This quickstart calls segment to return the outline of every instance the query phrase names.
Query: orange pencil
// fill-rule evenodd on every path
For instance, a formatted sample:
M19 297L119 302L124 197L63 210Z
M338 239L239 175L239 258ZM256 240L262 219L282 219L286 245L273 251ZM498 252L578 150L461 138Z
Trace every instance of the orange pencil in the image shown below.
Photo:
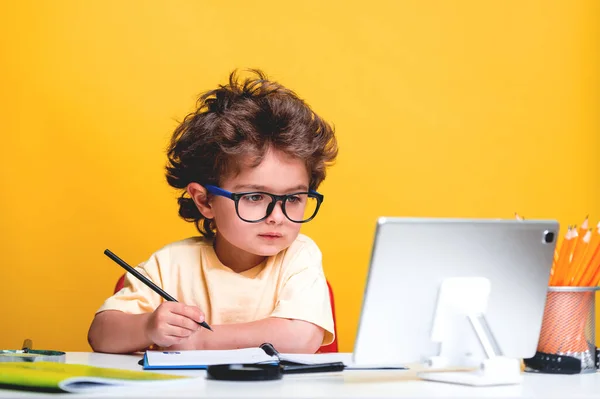
M573 227L569 226L562 243L561 248L559 252L559 257L555 269L554 278L550 285L556 286L560 286L564 284L565 275L567 266L569 265L570 251L572 243L573 232L576 231Z
M592 229L588 229L583 236L583 238L577 242L572 257L570 265L566 279L567 285L572 286L575 284L575 280L579 274L580 270L583 268L582 261L589 248L589 244L591 240L592 234Z
M524 219L524 218L520 216L517 212L515 212L515 216L516 220L523 221Z
M574 241L572 245L571 251L571 255L569 259L569 263L572 263L572 261L582 238L586 233L588 229L588 216L587 215L584 221L578 230L574 230L577 231L577 236Z
M596 254L600 252L600 222L599 222L596 230L592 234L588 248L580 263L581 266L576 277L574 282L576 286L587 286L592 283L595 272L595 270L592 266L592 260Z
M563 263L561 263L562 270L561 275L563 280L561 284L564 286L569 286L569 279L572 269L572 262L575 249L579 246L580 236L578 230L576 226L574 226L571 231L571 238L569 242L567 260Z
M584 221L581 226L580 230L581 232L585 231L589 229L589 215L586 215L586 217Z
M598 286L599 283L600 285L600 248L597 248L594 255L591 260L587 267L587 268L593 272L593 277L589 280L588 281L588 285L591 286Z

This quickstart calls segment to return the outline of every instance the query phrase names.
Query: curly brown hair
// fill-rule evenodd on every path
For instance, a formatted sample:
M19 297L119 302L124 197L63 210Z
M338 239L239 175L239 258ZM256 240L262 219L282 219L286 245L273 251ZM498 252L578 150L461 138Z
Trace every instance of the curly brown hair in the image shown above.
M166 167L166 177L169 185L182 191L178 200L180 217L189 222L194 222L197 229L203 236L214 237L214 223L202 215L185 190L189 183L196 182L202 185L218 185L221 179L239 173L244 157L250 156L252 160L251 167L259 165L268 149L273 148L296 158L304 160L310 177L309 187L315 191L326 176L326 167L333 163L338 153L338 148L333 127L322 119L301 99L294 92L275 82L269 80L261 70L250 70L257 77L245 79L240 83L235 70L229 76L229 82L203 94L199 97L195 111L187 115L173 133L168 149L168 163Z

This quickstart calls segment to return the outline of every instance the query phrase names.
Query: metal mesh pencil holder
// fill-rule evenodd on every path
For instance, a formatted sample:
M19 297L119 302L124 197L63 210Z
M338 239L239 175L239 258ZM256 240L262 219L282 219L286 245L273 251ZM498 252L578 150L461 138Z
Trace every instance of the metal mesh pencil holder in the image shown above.
M568 374L597 372L599 351L595 344L595 295L600 287L549 287L546 302L536 355L530 359L525 359L526 370L549 373Z

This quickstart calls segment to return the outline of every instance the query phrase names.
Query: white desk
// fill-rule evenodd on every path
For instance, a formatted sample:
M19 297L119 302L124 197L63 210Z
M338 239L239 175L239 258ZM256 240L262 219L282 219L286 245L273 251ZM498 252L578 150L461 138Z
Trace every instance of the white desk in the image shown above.
M382 398L402 397L423 398L429 397L464 398L470 397L487 398L600 398L600 373L577 375L551 375L526 373L523 384L512 386L490 387L472 387L422 381L414 378L409 371L364 370L348 370L343 372L296 375L284 375L283 380L259 382L234 382L207 380L203 370L192 371L171 371L169 373L198 376L188 382L172 385L165 389L138 389L125 391L121 389L88 395L74 394L43 394L10 390L0 390L0 398L30 397L39 396L76 398L81 397L186 397L209 398ZM141 356L113 355L94 353L74 352L67 354L67 363L75 363L135 370L142 370L137 363Z

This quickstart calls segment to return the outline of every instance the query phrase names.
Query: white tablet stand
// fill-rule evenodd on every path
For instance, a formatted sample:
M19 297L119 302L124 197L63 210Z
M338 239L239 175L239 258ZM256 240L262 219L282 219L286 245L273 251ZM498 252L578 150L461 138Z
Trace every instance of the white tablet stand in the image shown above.
M428 370L418 373L419 377L425 380L468 385L484 386L497 385L518 384L522 382L520 359L506 358L502 353L486 321L485 316L490 289L489 279L477 277L447 278L441 285L431 334L432 341L440 343L440 354L427 359ZM438 369L459 369L461 368L476 369L472 371L441 371Z

